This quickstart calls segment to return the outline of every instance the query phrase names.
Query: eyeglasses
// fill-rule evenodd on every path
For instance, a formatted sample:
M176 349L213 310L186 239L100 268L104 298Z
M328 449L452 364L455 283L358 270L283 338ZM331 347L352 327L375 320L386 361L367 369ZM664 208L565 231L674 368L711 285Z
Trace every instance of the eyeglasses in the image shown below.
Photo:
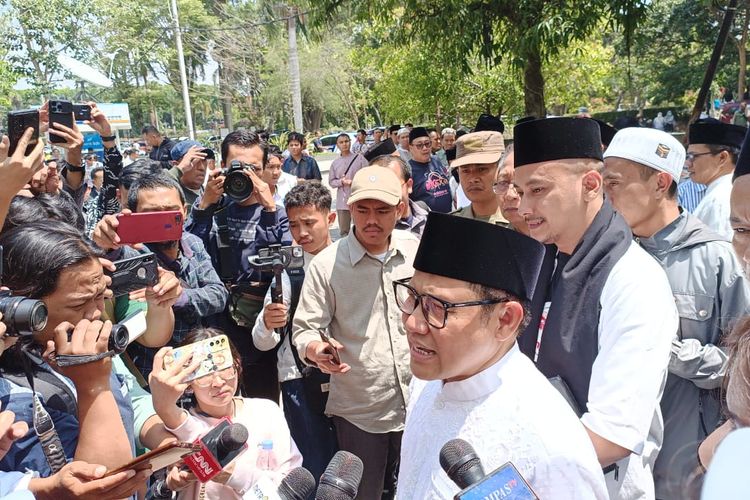
M514 184L510 182L506 181L501 181L493 184L492 189L495 194L502 195L507 193L511 188L517 192Z
M431 143L429 140L428 142L414 143L412 143L412 146L418 149L424 149L429 148L431 147Z
M456 303L452 303L427 294L420 294L412 287L408 283L411 278L406 279L398 280L393 282L394 291L397 305L404 314L411 315L420 305L424 317L430 326L437 329L441 329L445 327L449 310L455 308L488 305L502 303L513 300L509 298L497 299L489 299Z
M193 382L199 387L204 388L208 387L212 385L215 377L218 376L225 382L228 382L235 379L237 375L234 365L224 369L224 370L213 372L209 374L194 380Z
M713 155L718 153L709 152L699 153L698 154L694 153L687 153L686 156L686 160L685 158L686 163L691 163L693 162L695 158L706 155Z

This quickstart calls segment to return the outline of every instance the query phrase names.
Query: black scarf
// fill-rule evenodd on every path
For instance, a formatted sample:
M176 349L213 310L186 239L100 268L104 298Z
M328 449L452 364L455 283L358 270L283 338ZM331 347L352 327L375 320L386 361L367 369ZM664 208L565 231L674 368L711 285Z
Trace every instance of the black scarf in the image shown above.
M626 222L613 208L607 199L570 257L560 252L556 271L554 265L557 248L553 245L549 245L532 304L532 322L519 339L520 349L533 360L540 318L545 303L550 300L551 304L544 329L536 367L547 377L560 376L570 389L582 413L585 413L592 367L598 352L598 331L601 293L612 268L628 249L632 241L632 233Z

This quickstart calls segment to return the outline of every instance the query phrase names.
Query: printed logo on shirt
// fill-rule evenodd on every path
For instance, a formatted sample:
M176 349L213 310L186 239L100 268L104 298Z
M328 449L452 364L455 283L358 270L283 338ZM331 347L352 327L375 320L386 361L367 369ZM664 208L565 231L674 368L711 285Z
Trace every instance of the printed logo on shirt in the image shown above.
M441 187L449 184L449 179L437 172L430 172L427 177L425 184L425 188L429 191L433 191Z

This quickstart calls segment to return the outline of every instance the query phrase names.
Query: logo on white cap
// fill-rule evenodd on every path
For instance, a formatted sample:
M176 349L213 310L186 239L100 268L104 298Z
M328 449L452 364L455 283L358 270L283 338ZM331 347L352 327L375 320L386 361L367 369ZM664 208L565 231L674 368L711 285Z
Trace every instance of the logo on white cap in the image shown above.
M669 153L672 150L667 146L665 145L660 143L660 145L659 143L655 152L659 157L664 159L668 157Z
M373 175L372 175L368 178L371 183L375 183L377 181L377 177Z

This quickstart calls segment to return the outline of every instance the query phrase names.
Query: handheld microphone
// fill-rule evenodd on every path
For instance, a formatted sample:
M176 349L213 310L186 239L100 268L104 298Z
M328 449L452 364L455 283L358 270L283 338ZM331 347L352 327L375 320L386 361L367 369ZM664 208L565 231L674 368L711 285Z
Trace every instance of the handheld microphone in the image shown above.
M483 467L472 445L466 441L461 439L452 439L443 445L440 451L439 457L440 465L452 481L457 484L459 488L464 489L471 485L480 481L485 475Z
M317 490L315 500L353 500L357 495L359 484L362 478L363 470L363 463L357 456L349 452L343 451L338 451L330 461L325 471L320 478L320 484Z
M291 470L283 480L277 489L269 477L263 476L257 481L243 497L247 500L306 500L315 492L315 481L311 473L302 467L298 467Z
M462 490L454 496L454 500L480 500L500 498L518 500L539 500L529 485L512 463L508 462L493 471L489 475L485 475L482 464L471 444L461 439L453 439L445 444L441 449L439 458L441 466L449 477Z
M236 457L247 449L248 430L244 425L237 423L232 423L228 418L224 418L212 429L202 437L194 441L201 446L201 450L184 458L183 461L201 483L205 483L214 477Z

